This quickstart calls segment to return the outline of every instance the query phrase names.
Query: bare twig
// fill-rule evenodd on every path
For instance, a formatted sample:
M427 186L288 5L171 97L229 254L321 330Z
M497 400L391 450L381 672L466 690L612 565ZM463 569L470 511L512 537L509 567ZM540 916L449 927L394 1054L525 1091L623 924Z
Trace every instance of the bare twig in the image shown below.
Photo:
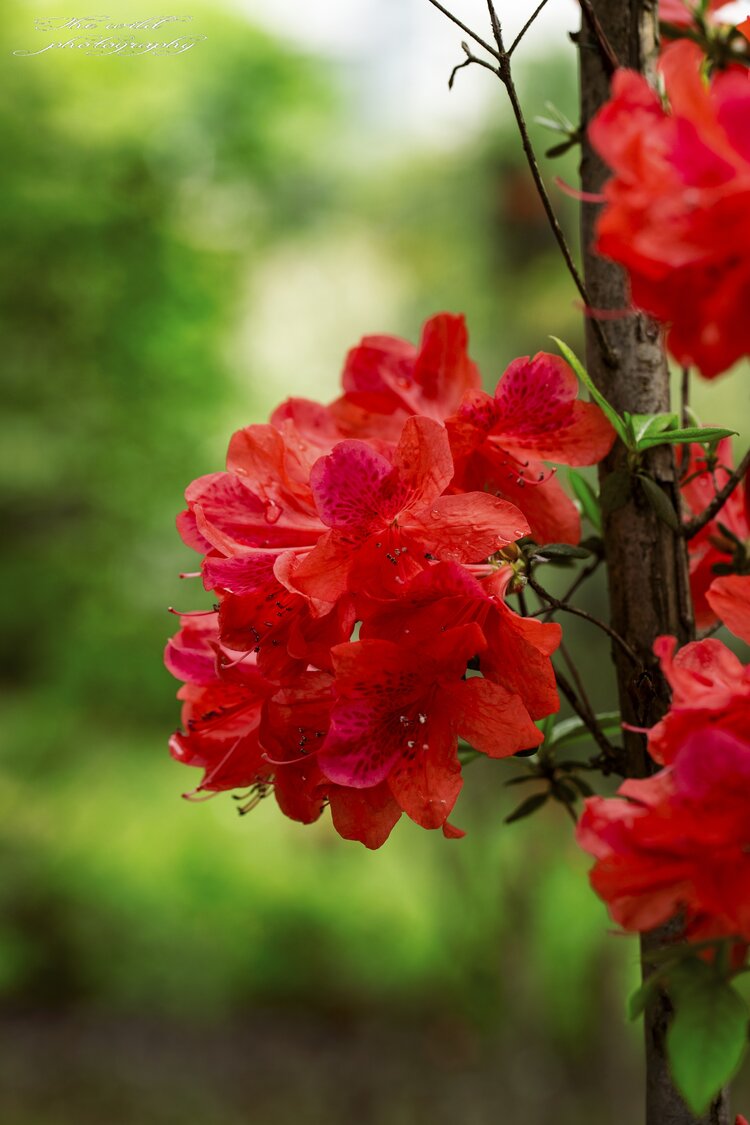
M688 540L692 538L706 526L721 510L750 468L750 448L736 469L732 472L724 485L716 494L705 510L693 519L683 524L682 531L683 536Z
M448 88L452 90L456 75L459 71L473 64L478 65L490 71L497 76L497 67L485 60L481 59L473 54L466 43L462 43L462 47L467 57L464 62L458 64L453 68L448 81Z
M436 0L427 0L452 22L460 28L471 38L499 61L500 57L497 50L490 45L461 21L440 3Z
M681 424L683 428L688 428L690 420L689 414L690 398L690 369L688 365L682 368L681 391Z
M496 68L472 56L453 70L448 84L453 82L457 70L474 61L496 72L506 89L521 137L523 148L533 180L551 229L562 255L569 273L587 309L592 307L587 291L553 207L542 176L528 130L513 78L510 63L510 52L505 49L502 30L493 0L486 0L496 44L494 48L468 27L437 0L428 0L432 5L492 55L499 62ZM614 369L617 365L617 358L608 341L600 321L593 318L592 324L607 366Z
M601 750L605 759L613 765L619 763L621 755L617 748L609 741L595 717L580 700L573 687L561 671L556 668L555 673L558 688L565 697L572 708L584 724Z
M507 52L508 58L512 57L514 51L546 5L549 0L541 0L536 9L526 22L512 43Z
M558 610L572 614L590 622L608 635L613 641L619 645L637 667L641 667L643 662L625 640L613 629L607 624L586 611L557 599L537 583L530 575L527 579L528 583L540 597Z
M591 307L591 302L583 279L576 265L543 180L514 81L508 53L505 49L501 26L492 0L487 1L498 51L498 75L506 89L521 137L522 145L533 180L553 234L560 250L570 275L587 309ZM592 323L608 367L616 367L616 360L600 322L594 318Z
M579 0L583 14L597 42L607 73L610 77L621 64L613 50L597 16L590 0Z
M560 644L560 652L567 666L572 678L579 696L590 715L594 715L595 713L590 700L581 676L568 648L563 641Z

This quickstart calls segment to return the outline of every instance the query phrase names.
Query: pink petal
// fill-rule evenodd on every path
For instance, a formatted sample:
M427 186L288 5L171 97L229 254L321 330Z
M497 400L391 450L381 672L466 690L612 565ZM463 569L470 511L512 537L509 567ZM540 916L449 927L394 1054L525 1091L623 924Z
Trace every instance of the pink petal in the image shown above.
M310 481L320 518L331 528L365 528L382 521L381 510L384 505L384 485L389 479L393 480L393 467L389 461L363 441L349 440L338 444L330 454L319 459L312 468Z

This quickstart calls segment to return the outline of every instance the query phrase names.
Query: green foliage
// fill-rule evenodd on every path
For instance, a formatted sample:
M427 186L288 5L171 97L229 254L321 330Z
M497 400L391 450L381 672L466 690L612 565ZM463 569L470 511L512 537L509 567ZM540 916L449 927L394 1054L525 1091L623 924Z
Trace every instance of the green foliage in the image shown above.
M669 1058L675 1081L691 1110L697 1114L703 1114L712 1099L732 1076L742 1060L747 1043L748 1015L747 1005L733 987L722 978L713 966L695 958L682 961L669 975L670 993L674 1002L675 1014L667 1036Z

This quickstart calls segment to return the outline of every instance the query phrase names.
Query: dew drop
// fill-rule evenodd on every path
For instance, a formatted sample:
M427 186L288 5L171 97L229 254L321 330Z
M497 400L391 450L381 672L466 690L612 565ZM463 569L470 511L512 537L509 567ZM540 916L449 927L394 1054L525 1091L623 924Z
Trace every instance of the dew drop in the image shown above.
M411 740L407 741L407 747L411 749L412 748L416 745L415 741Z
M427 718L426 714L422 713L418 713L418 719L419 723L423 725L427 722Z

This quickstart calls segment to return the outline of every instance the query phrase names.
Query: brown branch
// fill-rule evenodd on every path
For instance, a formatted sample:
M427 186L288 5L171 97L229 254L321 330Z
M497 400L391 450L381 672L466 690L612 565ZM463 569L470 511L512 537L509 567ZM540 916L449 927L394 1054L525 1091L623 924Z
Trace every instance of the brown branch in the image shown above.
M603 29L590 0L579 0L583 15L597 43L604 64L605 70L610 77L621 65Z
M690 369L688 365L682 368L681 389L681 426L686 429L689 425L690 413L689 415L690 399Z
M615 642L637 667L641 667L643 662L625 640L613 629L607 624L586 611L557 599L537 583L533 577L529 576L527 580L532 589L545 601L558 610L566 612L586 620L604 632Z
M440 3L436 0L427 0L452 22L460 28L471 38L499 61L500 57L496 49L486 42Z
M427 0L437 9L492 55L499 62L496 69L483 62L483 65L497 74L506 89L520 134L524 152L533 180L551 229L572 279L587 309L592 307L584 281L577 267L563 231L558 220L542 177L513 78L510 63L510 53L505 49L502 31L493 0L486 0L496 44L496 50L469 28L437 0ZM606 364L611 368L617 368L617 359L598 320L591 320ZM473 57L453 70L450 82L454 79L456 71L472 61L480 62Z
M713 499L704 511L693 519L683 524L682 535L688 540L692 538L706 526L721 510L750 468L750 448L738 466L730 475L724 486L716 493Z
M467 57L464 62L457 64L451 72L448 82L448 88L452 90L456 75L459 71L473 64L475 64L490 71L497 77L497 67L493 65L485 60L479 58L472 53L466 43L462 43L462 47Z
M558 688L570 705L589 731L593 739L600 748L605 759L616 768L621 759L621 754L605 735L595 717L580 700L573 687L562 672L555 668L555 675Z
M526 22L508 49L507 54L508 58L512 57L515 50L546 5L549 0L541 0L536 9Z

